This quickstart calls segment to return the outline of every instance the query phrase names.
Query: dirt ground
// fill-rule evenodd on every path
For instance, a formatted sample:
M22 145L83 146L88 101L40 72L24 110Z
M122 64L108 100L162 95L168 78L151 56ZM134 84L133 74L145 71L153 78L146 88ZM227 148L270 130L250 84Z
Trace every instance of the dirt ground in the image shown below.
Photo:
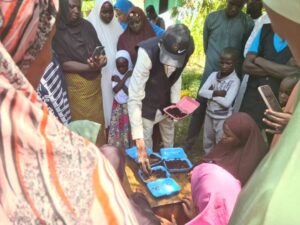
M175 129L175 139L174 146L177 147L182 146L186 137L188 128L190 121L191 117L187 117L187 118L181 121L176 122ZM204 152L203 151L203 132L201 129L201 132L197 139L196 143L190 151L186 151L187 154L189 159L194 163L198 162L201 158Z

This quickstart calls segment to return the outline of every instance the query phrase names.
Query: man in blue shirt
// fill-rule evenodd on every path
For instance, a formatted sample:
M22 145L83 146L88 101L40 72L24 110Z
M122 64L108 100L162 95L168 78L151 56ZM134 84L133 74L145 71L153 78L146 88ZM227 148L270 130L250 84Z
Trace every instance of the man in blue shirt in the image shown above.
M246 90L240 111L248 113L256 122L260 129L266 128L262 121L266 108L267 108L257 89L260 85L269 85L277 97L281 80L287 76L299 73L299 68L291 64L292 55L286 41L282 39L275 33L273 31L271 24L265 24L258 33L248 51L243 67L244 72L250 75Z

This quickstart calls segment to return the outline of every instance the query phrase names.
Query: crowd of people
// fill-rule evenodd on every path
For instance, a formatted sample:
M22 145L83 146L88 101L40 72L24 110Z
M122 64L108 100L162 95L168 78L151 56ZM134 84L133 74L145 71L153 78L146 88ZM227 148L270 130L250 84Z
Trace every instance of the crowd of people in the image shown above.
M177 225L175 217L165 218L155 215L143 194L139 192L131 194L125 192L125 149L136 146L141 169L150 175L151 169L146 148L155 148L157 133L164 147L174 147L174 120L164 113L163 109L178 102L181 96L182 73L194 51L194 40L188 27L182 23L167 27L152 5L147 6L145 10L135 6L129 0L97 0L87 19L82 18L82 0L24 0L20 1L0 1L0 223L4 225L21 224L120 224ZM226 8L211 12L206 18L203 31L203 42L206 59L203 76L196 98L200 105L193 114L183 147L187 152L192 148L203 126L203 156L191 172L191 195L182 199L182 211L189 219L188 225L248 225L300 224L297 208L299 200L297 193L300 187L298 167L300 114L299 110L300 46L298 39L300 24L300 3L292 0L251 0L227 0ZM278 101L282 109L279 113L267 107L257 88L268 84ZM242 11L246 3L246 14Z

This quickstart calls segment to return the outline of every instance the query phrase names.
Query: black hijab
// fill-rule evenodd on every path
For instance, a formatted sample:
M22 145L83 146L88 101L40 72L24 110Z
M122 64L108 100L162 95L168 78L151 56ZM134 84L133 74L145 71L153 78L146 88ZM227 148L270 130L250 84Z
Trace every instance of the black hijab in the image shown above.
M60 14L57 25L57 31L53 43L53 47L58 57L61 64L68 61L75 61L83 63L87 63L87 59L91 56L95 48L101 44L98 39L97 34L91 23L84 19L80 18L75 22L69 22L69 4L68 0L60 0Z

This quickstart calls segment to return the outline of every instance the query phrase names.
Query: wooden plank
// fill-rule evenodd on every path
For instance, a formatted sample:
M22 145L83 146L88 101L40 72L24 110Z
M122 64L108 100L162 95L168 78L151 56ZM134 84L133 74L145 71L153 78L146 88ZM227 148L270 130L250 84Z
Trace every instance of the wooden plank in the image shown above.
M136 163L132 160L128 159L126 165L125 172L127 176L129 188L130 189L126 188L127 193L128 192L134 192L138 189L142 191L145 195L152 208L156 207L173 204L181 202L181 200L184 196L188 196L191 195L191 191L190 178L187 173L171 173L171 177L180 185L181 189L181 190L178 194L168 197L158 198L154 198L148 190L144 183L143 182L138 176L137 171L138 171L138 167Z

